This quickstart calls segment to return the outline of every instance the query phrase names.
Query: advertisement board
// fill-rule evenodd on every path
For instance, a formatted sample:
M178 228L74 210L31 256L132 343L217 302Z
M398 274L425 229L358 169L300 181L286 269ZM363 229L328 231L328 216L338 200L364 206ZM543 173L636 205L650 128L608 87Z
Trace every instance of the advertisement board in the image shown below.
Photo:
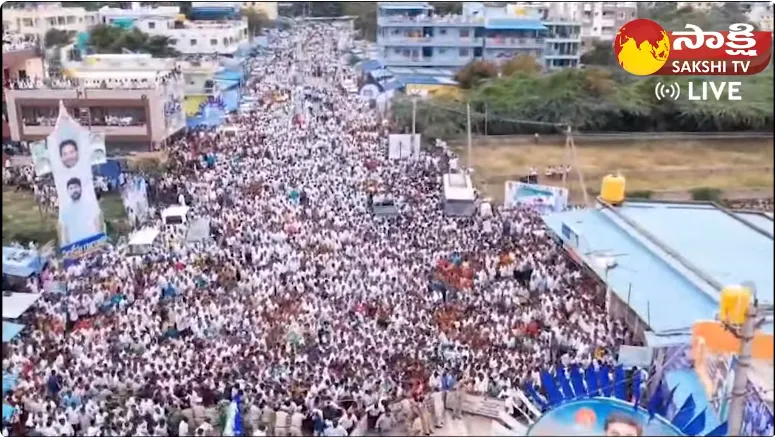
M564 188L552 186L533 184L529 184L517 181L506 181L504 199L505 206L511 208L519 206L531 206L544 213L560 212L566 209L568 201L568 190Z

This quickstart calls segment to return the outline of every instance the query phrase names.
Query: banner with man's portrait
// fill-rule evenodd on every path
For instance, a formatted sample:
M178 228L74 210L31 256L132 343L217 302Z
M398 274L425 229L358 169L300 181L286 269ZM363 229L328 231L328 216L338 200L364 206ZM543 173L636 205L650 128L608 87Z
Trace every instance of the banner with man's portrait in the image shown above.
M79 257L105 241L106 237L102 213L94 190L92 168L92 144L90 132L75 121L68 113L64 105L60 103L60 111L54 130L46 139L46 143L51 171L56 187L59 204L58 231L61 251L69 258Z

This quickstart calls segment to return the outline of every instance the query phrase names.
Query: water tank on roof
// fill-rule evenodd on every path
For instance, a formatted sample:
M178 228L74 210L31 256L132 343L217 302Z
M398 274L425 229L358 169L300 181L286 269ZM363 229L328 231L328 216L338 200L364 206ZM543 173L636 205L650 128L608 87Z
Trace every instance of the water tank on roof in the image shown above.
M720 306L720 317L721 321L735 325L742 325L746 319L752 298L752 294L751 290L744 286L740 285L732 285L726 287L721 291Z
M625 191L626 181L624 177L620 175L608 175L603 178L600 193L600 197L603 201L612 205L620 205L625 199Z

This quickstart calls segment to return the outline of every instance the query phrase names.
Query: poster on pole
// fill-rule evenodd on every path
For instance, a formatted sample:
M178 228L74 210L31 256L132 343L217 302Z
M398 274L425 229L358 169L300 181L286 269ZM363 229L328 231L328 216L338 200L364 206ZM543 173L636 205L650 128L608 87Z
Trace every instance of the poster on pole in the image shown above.
M422 134L415 134L414 139L412 134L390 134L388 140L388 158L391 160L408 159L406 158L418 159L420 155Z
M46 140L40 140L31 143L29 147L36 176L40 177L50 173L52 171L47 148L46 145Z
M103 217L93 184L92 161L93 152L90 132L75 121L68 113L61 101L59 115L53 131L46 139L48 156L59 202L58 231L60 248L67 259L79 258L102 244L106 238Z
M92 152L91 153L91 163L94 165L104 164L107 160L105 142L105 133L90 132L90 140Z

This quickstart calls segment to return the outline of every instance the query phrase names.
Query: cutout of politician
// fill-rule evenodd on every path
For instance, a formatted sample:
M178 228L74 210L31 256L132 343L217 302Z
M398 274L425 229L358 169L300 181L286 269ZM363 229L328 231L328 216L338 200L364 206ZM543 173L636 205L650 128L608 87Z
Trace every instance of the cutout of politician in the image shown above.
M643 429L640 423L635 418L622 414L613 413L606 418L604 429L606 436L617 437L638 437L643 435Z
M75 177L67 180L67 194L71 201L66 204L61 206L59 226L60 244L65 245L74 243L88 238L98 234L103 233L103 222L102 215L98 208L95 208L87 202L82 201L83 190L81 180Z
M59 152L61 161L66 168L71 169L77 165L79 157L79 152L78 147L75 141L71 139L69 139L61 142L59 146Z

